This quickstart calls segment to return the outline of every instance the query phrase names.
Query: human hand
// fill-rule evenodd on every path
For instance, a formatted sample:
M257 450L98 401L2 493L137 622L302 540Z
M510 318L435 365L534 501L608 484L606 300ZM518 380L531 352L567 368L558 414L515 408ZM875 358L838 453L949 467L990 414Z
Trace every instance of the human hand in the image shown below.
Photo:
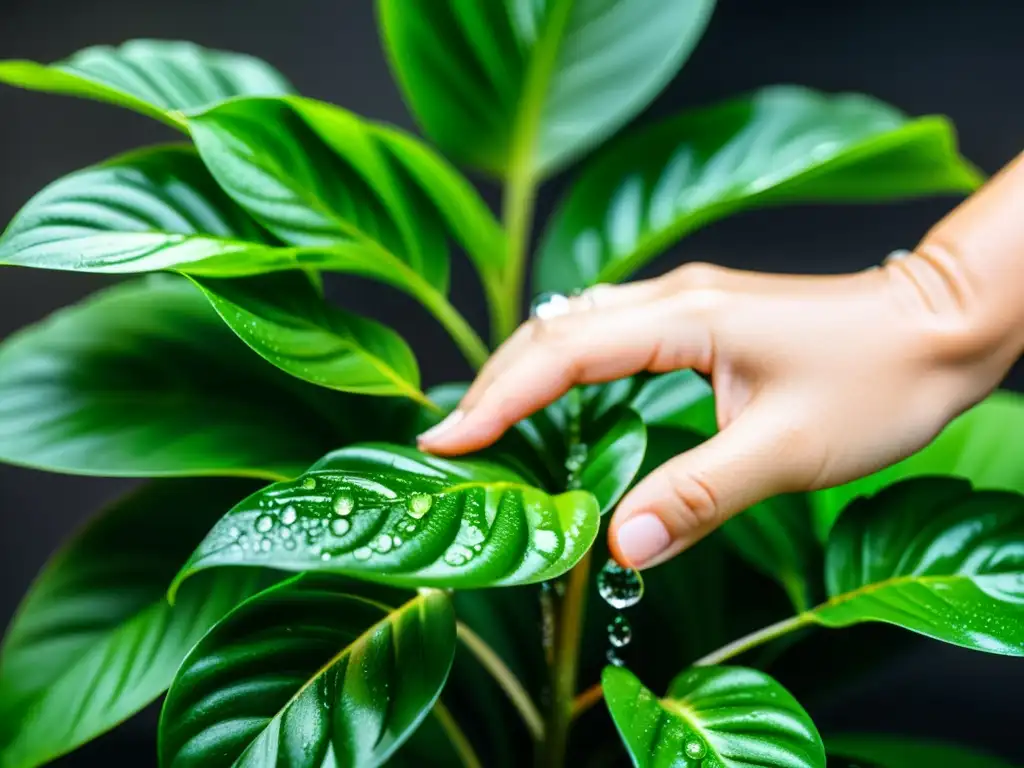
M570 301L563 316L527 322L494 354L451 417L419 439L421 448L447 456L478 450L494 442L510 426L557 399L574 385L610 381L642 371L661 372L690 367L711 376L720 432L698 447L667 462L636 485L619 504L610 526L610 551L623 564L643 568L665 561L754 503L777 494L841 484L895 462L923 447L954 417L993 389L1013 361L1013 353L1000 351L998 338L985 332L973 313L968 284L954 259L939 249L925 249L859 274L823 277L777 276L689 264L657 279L619 286L599 286Z

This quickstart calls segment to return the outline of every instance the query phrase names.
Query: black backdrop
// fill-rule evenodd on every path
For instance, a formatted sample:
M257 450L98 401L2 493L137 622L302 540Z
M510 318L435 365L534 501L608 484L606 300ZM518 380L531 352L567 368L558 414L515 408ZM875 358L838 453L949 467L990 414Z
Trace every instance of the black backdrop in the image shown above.
M854 3L789 0L720 0L718 11L689 65L641 120L771 83L796 82L827 90L857 90L876 95L913 114L946 113L956 120L966 155L989 173L1009 161L1024 145L1024 100L1019 98L1024 56L1020 43L1024 6L1012 0L860 0ZM370 117L409 127L413 125L382 57L369 0L0 0L0 58L58 59L86 45L142 37L193 39L200 44L255 53L281 68L305 94L335 102ZM842 692L834 704L813 713L828 728L866 728L954 738L989 747L1024 763L1024 747L1011 724L1020 722L1018 690L1024 687L1024 664L928 643L912 656ZM955 201L943 199L889 205L839 208L813 207L749 213L718 223L690 238L651 268L656 271L693 259L775 271L835 272L866 267L894 248L912 245ZM101 105L1 88L0 93L0 225L32 194L55 177L130 148L173 137L147 119ZM5 625L38 567L75 525L126 487L124 482L56 476L0 466L0 626ZM412 302L394 292L350 280L332 280L331 297L356 310L385 317L418 349L427 384L468 375L441 331ZM0 275L0 338L104 284L98 277L4 269ZM150 723L145 718L61 764L67 766L103 765L125 756L137 767L151 764ZM469 268L456 266L455 294L472 321L481 327L485 318ZM557 178L542 191L541 214L549 210L565 180Z

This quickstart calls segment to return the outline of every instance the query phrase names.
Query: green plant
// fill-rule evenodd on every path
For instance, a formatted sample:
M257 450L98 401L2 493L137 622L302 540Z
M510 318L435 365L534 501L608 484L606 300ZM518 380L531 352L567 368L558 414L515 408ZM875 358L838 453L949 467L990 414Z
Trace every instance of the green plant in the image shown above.
M52 471L151 479L76 535L47 565L10 625L0 659L0 767L39 766L108 730L169 689L160 722L159 755L164 766L596 765L618 760L609 727L570 742L574 720L602 716L592 705L603 697L633 763L648 766L822 766L828 764L903 766L947 748L868 736L824 742L794 696L769 675L793 644L819 640L809 629L881 621L967 648L1024 655L1024 466L1007 446L1024 434L1024 403L1001 392L960 418L930 447L896 467L839 489L771 499L648 576L644 599L619 616L597 594L622 607L640 596L631 574L590 568L605 561L601 518L636 478L715 429L710 387L689 371L580 388L515 428L484 455L454 462L420 454L412 439L457 403L462 384L421 391L416 357L396 332L325 302L320 276L338 271L384 282L422 302L476 367L489 349L448 298L449 252L462 249L478 271L490 309L495 344L519 323L536 188L626 125L680 69L711 15L712 0L563 0L435 3L381 0L384 42L412 110L440 151L504 184L505 206L500 224L461 173L423 140L294 93L285 79L260 60L152 40L90 49L57 64L0 62L0 81L111 102L159 119L192 141L136 151L57 180L25 205L0 240L0 263L106 274L165 273L126 281L9 338L0 347L0 461ZM537 289L560 292L627 277L689 231L744 208L793 202L878 200L972 190L980 177L957 153L951 125L939 116L911 119L872 98L777 87L629 131L590 158L544 231L535 273ZM607 624L617 647L635 632L645 653L606 667ZM680 669L661 699L639 680L662 687ZM999 763L965 753L958 765ZM888 652L859 645L858 657ZM741 655L749 666L721 666Z

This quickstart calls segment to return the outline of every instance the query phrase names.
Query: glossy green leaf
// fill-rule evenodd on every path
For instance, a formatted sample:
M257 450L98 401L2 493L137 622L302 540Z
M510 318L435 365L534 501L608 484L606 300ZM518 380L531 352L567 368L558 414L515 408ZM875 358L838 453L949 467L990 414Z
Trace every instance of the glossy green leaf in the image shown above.
M950 478L919 478L894 485L871 498L857 500L845 510L831 533L826 552L826 580L830 600L806 615L809 620L830 627L842 627L865 621L882 621L966 648L1007 655L1024 656L1024 548L1024 495L994 491L972 491L968 481Z
M524 174L535 176L547 174L606 137L639 112L678 71L702 34L713 7L713 0L566 0L424 3L413 0L381 0L379 7L384 41L403 91L425 132L452 157L499 175Z
M220 320L199 291L181 279L163 276L112 287L6 339L0 346L0 462L64 472L108 476L247 475L277 479L296 475L325 452L343 443L402 428L395 407L311 387L275 370L246 348Z
M184 129L185 121L180 112L199 109L242 95L282 95L292 92L292 87L283 76L268 64L252 56L206 49L192 43L160 40L131 40L119 46L94 46L75 53L67 59L48 65L22 60L0 61L0 81L27 89L83 97L125 107L162 121L174 127Z
M333 588L328 581L300 577L247 601L216 626L186 657L165 702L160 723L160 763L166 768L219 765L259 768L283 765L317 765L376 766L384 763L428 714L448 676L456 644L455 619L449 599L442 593L431 590L396 608Z
M763 765L783 768L825 768L825 754L821 739L811 719L795 699L778 683L760 671L737 667L694 668L680 674L670 686L666 697L659 699L625 668L607 667L602 678L604 695L613 719L635 766L645 768L758 768Z
M494 222L468 184L421 145L390 130L384 135L377 127L338 107L305 98L236 100L189 119L190 127L202 158L227 193L285 242L297 246L318 246L326 250L327 268L348 271L388 282L419 297L447 290L448 275L447 222L454 222L458 239L476 252L501 242Z
M686 234L715 220L747 208L791 202L880 200L927 194L968 192L978 186L980 175L957 154L952 126L942 117L910 119L888 105L861 95L828 95L797 87L770 87L738 100L685 113L623 137L586 168L553 219L541 245L536 284L542 290L565 292L597 283L621 281Z
M254 351L279 368L298 378L321 386L359 394L404 396L422 403L428 402L419 389L419 369L412 351L397 333L380 323L341 310L326 303L305 274L292 273L239 279L196 279L197 283L222 318Z
M998 391L951 423L931 445L900 463L867 477L839 487L813 492L810 497L816 528L821 539L825 540L831 527L844 507L857 496L870 495L902 479L927 475L950 475L970 480L975 488L1024 492L1024 463L1018 458L1024 437L1024 396L1008 391Z
M872 734L846 734L825 740L829 755L831 768L833 756L841 756L847 760L850 768L922 768L926 766L948 766L958 768L1012 768L1011 763L979 751L943 741L923 741L888 735Z
M84 272L129 273L172 269L198 275L237 276L298 267L302 256L300 249L280 247L218 187L193 148L182 145L169 145L131 152L57 180L31 199L16 216L0 240L0 264Z
M272 583L265 571L216 572L185 587L173 608L166 602L166 591L180 565L220 514L253 488L251 481L197 479L158 481L120 501L82 530L48 563L23 602L7 634L0 657L0 720L9 727L10 741L0 740L0 767L27 768L45 763L110 729L154 700L167 688L186 653L217 620L260 587Z
M644 383L629 404L641 417L648 426L670 427L693 431L706 437L717 432L717 421L712 387L707 380L692 370L686 369L655 376Z
M511 470L481 461L448 461L399 446L370 444L342 449L327 456L295 480L270 485L239 504L218 523L182 571L181 580L200 570L217 566L256 565L292 571L325 571L398 586L481 587L531 583L551 579L569 570L585 553L597 535L600 511L592 495L578 491L552 496L528 485Z

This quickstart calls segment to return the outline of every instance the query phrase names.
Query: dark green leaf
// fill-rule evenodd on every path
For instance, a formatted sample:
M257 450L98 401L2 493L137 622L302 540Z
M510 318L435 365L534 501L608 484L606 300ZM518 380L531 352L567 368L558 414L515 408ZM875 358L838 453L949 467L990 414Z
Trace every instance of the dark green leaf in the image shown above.
M7 634L0 659L0 721L11 726L9 743L0 742L0 764L7 768L26 768L46 763L105 732L150 703L168 687L180 662L196 641L237 603L272 582L264 571L216 572L184 589L173 609L166 601L166 591L180 565L220 514L252 489L251 481L201 479L162 481L149 485L109 509L80 532L50 561L23 602Z
M422 298L446 291L449 267L446 224L451 221L461 242L477 253L497 247L501 237L489 213L464 180L423 147L393 131L383 134L377 127L338 107L304 98L237 100L190 119L193 136L205 162L226 192L287 244L322 249L325 268L351 272L385 281Z
M597 283L620 281L686 234L717 219L750 207L801 201L848 201L890 199L923 194L967 192L979 185L979 174L957 154L952 127L943 117L908 118L884 103L859 95L827 95L796 87L771 87L744 98L708 108L691 111L633 133L607 149L579 178L550 225L539 252L537 287L563 293Z
M155 118L183 130L186 122L179 112L199 109L241 95L280 95L292 92L292 88L282 75L265 62L251 56L206 49L188 42L153 40L132 40L117 47L101 46L87 48L62 61L49 65L20 60L0 62L0 81L28 89L82 97L119 105Z
M293 273L237 279L196 279L197 283L225 322L255 351L271 363L295 377L324 387L361 394L403 396L425 404L429 403L419 389L419 369L412 351L398 334L382 324L341 310L326 303L305 274Z
M326 571L399 586L434 586L468 588L532 583L554 578L574 566L594 542L599 526L599 509L592 495L580 491L551 496L528 485L512 471L480 461L451 461L432 457L407 447L370 444L343 449L328 455L299 478L267 487L239 504L219 522L183 570L180 579L207 568L228 565L257 565L293 571Z
M170 145L131 152L57 180L31 199L18 214L0 240L0 262L10 265L87 272L130 273L172 269L192 274L230 277L299 267L302 251L274 245L271 238L219 188L192 147Z
M781 583L797 612L807 610L821 598L821 573L823 549L815 534L806 494L788 494L765 500L728 521L722 529L727 540L754 566Z
M713 0L545 0L529 3L507 0L485 3L424 3L413 0L382 0L379 4L384 41L403 90L426 133L452 156L496 174L538 176L548 173L606 137L639 112L678 71L703 32L713 6Z
M378 766L387 760L430 711L448 675L456 644L454 612L446 595L435 590L418 596L396 609L359 595L338 591L322 580L300 577L249 600L220 622L188 655L176 677L163 709L160 727L160 762L166 768L228 765L251 768L290 765Z
M649 426L671 427L694 431L706 437L717 432L717 422L713 392L710 384L696 372L686 369L656 376L645 382L631 402L631 406Z
M1024 435L1024 396L1008 391L998 391L954 421L932 444L913 456L887 469L843 486L814 492L810 496L816 528L821 539L825 540L831 527L844 507L858 496L871 495L902 479L925 475L950 475L970 480L975 488L1024 492L1024 461L1020 460L1019 446Z
M377 418L398 421L396 406L318 390L274 370L237 340L197 290L182 279L163 277L113 287L7 339L0 347L0 461L69 473L120 476L200 475L247 475L278 479L298 474L325 451L354 439L365 439Z
M994 491L972 491L968 481L949 478L920 478L895 484L874 497L856 501L845 510L831 533L826 552L826 580L830 600L806 615L809 620L830 627L842 627L865 621L883 621L966 648L1015 656L1024 655L1024 627L1021 606L1024 601L1024 495Z
M849 760L847 764L851 768L916 768L948 766L958 768L1013 768L1009 762L972 749L942 741L922 741L888 735L870 734L849 734L826 739L826 745L830 757L829 768L832 767L832 755L841 755Z
M753 768L761 766L776 766L788 768L825 768L825 752L814 724L796 700L776 681L759 671L738 667L693 668L679 675L672 683L665 698L659 699L625 668L607 667L602 680L604 695L614 721L635 765L644 768Z

